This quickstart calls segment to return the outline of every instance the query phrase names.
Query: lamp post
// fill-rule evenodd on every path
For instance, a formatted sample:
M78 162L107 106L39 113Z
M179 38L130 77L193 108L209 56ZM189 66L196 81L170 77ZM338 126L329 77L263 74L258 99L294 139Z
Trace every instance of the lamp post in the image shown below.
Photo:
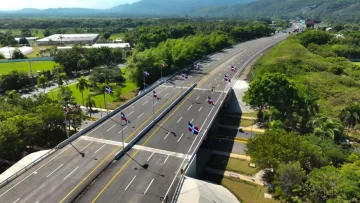
M148 67L143 69L143 74L142 72L143 76L143 80L144 90L144 92L146 88L146 84L145 79L146 78L145 74L145 70L149 69L150 68L152 67Z

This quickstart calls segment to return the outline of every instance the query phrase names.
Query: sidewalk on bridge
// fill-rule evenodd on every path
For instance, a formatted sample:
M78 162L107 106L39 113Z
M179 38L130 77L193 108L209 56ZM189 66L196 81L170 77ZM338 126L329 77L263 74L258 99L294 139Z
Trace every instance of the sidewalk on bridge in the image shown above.
M35 152L28 155L23 158L5 171L1 174L0 175L0 182L4 181L5 180L19 171L31 163L45 154L51 150L43 150L41 151Z

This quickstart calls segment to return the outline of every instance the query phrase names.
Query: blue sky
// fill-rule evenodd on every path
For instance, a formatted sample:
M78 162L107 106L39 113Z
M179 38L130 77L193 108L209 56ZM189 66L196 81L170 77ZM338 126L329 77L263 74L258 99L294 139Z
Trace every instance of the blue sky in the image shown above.
M36 8L40 9L49 8L70 7L91 8L95 8L104 9L113 7L119 5L119 4L132 3L139 1L140 0L17 0L13 1L5 0L2 4L0 8L0 10L16 10L24 8Z

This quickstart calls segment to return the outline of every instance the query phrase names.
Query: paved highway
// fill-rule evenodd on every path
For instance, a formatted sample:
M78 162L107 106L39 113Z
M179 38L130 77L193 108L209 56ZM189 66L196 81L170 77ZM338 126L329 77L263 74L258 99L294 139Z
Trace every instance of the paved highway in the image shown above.
M217 106L212 107L204 104L208 94L216 101L219 96L225 96L222 92L225 84L223 80L225 72L232 76L229 66L233 64L239 67L254 54L265 47L285 37L280 35L275 37L270 37L243 43L231 49L210 56L208 60L202 63L203 70L192 72L186 81L179 76L155 89L159 96L160 100L153 100L151 92L123 111L131 122L127 125L121 126L119 113L95 128L84 136L79 138L73 143L76 148L85 153L85 158L81 157L71 145L59 150L37 165L0 189L0 202L34 203L49 202L72 202L107 166L111 165L106 171L105 175L101 176L89 190L100 189L97 185L107 176L114 175L118 167L123 166L128 170L130 164L125 165L128 157L124 157L118 161L113 162L114 155L122 148L121 143L123 130L125 144L129 141L149 123L153 118L161 112L168 106L188 87L198 81L198 89L190 94L179 106L171 116L165 118L161 128L155 128L140 141L140 145L144 144L150 148L136 147L128 152L131 156L136 154L134 158L139 159L139 164L143 161L140 157L146 158L151 166L146 171L137 166L139 175L153 170L157 174L164 173L164 187L169 188L176 172L185 157L187 146L194 143L195 138L199 140L200 136L195 137L185 133L187 122L193 119L195 124L200 125L205 119L208 112L214 113ZM150 194L164 194L164 189L159 186L158 191L152 192L154 185L159 185L157 178L149 189ZM148 180L147 176L135 178L130 186L137 188L138 180L143 180L146 185ZM165 138L164 129L171 129L176 135L170 134ZM129 172L121 173L127 176L133 176L133 166ZM143 191L138 191L140 199L144 198ZM211 94L209 87L215 87L215 92ZM91 198L87 193L80 197ZM232 56L240 52L239 58ZM108 195L100 195L102 199ZM120 178L115 179L122 181L126 181ZM111 189L114 185L110 183ZM104 200L104 202L114 202L110 201ZM145 142L148 137L149 141Z
M188 159L203 139L206 131L210 128L211 121L215 117L215 113L220 106L218 103L226 97L224 90L230 88L229 82L224 82L224 75L227 74L231 78L235 77L235 73L231 71L230 66L233 65L239 68L259 54L266 48L284 39L287 35L279 34L275 36L259 39L241 44L220 54L213 56L210 60L221 61L215 68L206 72L193 71L189 74L196 79L192 82L197 82L198 86L186 97L166 116L137 143L137 146L128 151L127 155L114 162L77 198L75 202L162 202L162 198L167 196L171 199L180 176L179 172ZM187 126L189 121L200 128L200 135L193 135L187 131ZM215 102L214 106L207 103L206 100L209 95ZM93 142L104 142L101 140L97 140ZM215 91L210 91L213 86Z

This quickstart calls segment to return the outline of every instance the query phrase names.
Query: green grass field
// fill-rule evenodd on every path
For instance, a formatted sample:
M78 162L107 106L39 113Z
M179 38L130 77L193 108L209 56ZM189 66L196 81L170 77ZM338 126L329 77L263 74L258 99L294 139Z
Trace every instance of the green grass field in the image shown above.
M281 202L273 199L268 199L264 198L264 193L267 192L267 188L265 187L248 182L228 177L224 177L208 173L204 173L203 179L208 180L217 184L219 184L223 186L233 193L238 199L240 202L245 203L279 203Z
M45 36L43 35L44 29L30 29L33 36L40 38L42 38ZM3 32L4 33L8 31L11 31L12 35L15 36L20 36L21 34L21 29L1 29L0 32Z
M114 40L118 38L124 39L125 33L115 33L111 35L110 38L112 40Z
M219 155L212 155L209 162L209 167L211 167L217 169L231 171L251 176L256 174L257 173L257 169L249 166L249 162L245 160L237 159Z
M40 55L40 50L43 49L51 48L54 46L32 46L32 47L34 51L30 54L27 55L28 58L42 57Z
M29 73L30 73L30 63L28 62L12 62L8 63L0 63L0 74L6 74L10 72L10 71L17 70L25 71ZM52 70L54 66L56 63L53 61L32 61L31 64L34 75L38 71L48 70Z
M125 82L121 90L122 94L121 95L121 99L116 98L113 96L106 94L106 98L107 108L110 109L114 109L127 101L132 98L136 96L137 92L137 87L135 83L129 82ZM72 91L77 103L83 105L82 102L82 96L80 92L76 87L76 83L69 85L70 90ZM104 96L102 93L101 95L97 95L92 97L96 103L96 107L100 108L104 108ZM49 92L48 95L51 99L53 94L56 101L58 98L59 89L54 89L53 92ZM83 93L84 95L84 100L89 94L89 90L85 90Z
M353 62L354 64L360 66L360 62Z

